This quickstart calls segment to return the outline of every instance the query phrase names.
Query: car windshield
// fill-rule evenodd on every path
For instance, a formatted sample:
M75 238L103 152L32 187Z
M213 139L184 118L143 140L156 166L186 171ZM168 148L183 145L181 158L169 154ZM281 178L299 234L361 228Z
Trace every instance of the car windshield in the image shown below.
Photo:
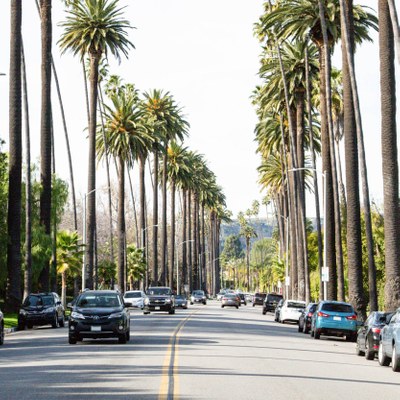
M168 288L150 288L147 290L147 294L150 295L169 295L171 294L171 290Z
M198 291L193 291L193 295L198 295L203 296L204 295L204 291L200 290L196 290Z
M124 296L126 298L139 298L141 297L141 293L139 292L126 292Z
M277 302L282 299L282 296L277 295L273 295L269 294L267 297L267 301L276 302Z
M346 304L326 303L324 304L323 304L321 309L324 311L333 312L348 313L352 313L354 312L352 307L353 306Z
M305 308L305 304L304 303L294 302L288 302L287 307L292 308L296 308L303 309Z
M182 295L178 295L177 294L176 299L181 300L185 300L185 297Z
M47 296L29 295L25 300L23 304L23 306L50 306L54 305L54 300L52 296Z
M111 308L120 307L121 303L118 295L114 293L109 293L107 294L84 294L80 296L77 302L77 306L83 308Z
M380 324L387 324L390 320L393 314L394 313L376 313L375 317L375 321L373 322Z

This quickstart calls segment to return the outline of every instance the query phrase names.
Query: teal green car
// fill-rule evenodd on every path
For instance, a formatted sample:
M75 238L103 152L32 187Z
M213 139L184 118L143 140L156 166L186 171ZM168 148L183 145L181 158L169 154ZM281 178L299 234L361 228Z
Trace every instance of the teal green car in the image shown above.
M322 334L323 335L341 337L345 337L347 341L351 341L355 342L357 338L357 333L358 327L357 320L357 316L351 304L343 302L333 301L322 301L318 303L317 308L312 318L311 325L311 336L318 340Z

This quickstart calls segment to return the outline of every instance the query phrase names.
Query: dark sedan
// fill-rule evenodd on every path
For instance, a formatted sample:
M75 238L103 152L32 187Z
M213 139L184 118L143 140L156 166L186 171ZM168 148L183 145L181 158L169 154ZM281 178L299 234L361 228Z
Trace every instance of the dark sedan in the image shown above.
M311 328L311 323L312 317L317 307L317 303L309 303L300 316L299 321L298 331L301 332L308 334Z
M378 353L379 347L379 339L382 328L389 322L391 317L394 314L385 312L375 311L370 314L364 324L359 328L357 336L356 349L356 354L360 356L365 355L365 358L369 360L373 360Z
M253 300L253 308L256 305L263 305L264 301L266 297L266 293L255 293Z
M187 298L183 295L176 295L175 298L175 306L176 308L180 308L187 309L188 307L188 302Z
M125 344L130 338L130 316L128 307L128 303L124 304L122 296L118 291L108 290L98 290L96 291L88 290L79 295L73 307L69 305L72 310L69 323L69 344L75 344L85 338L94 339L116 337L120 343Z

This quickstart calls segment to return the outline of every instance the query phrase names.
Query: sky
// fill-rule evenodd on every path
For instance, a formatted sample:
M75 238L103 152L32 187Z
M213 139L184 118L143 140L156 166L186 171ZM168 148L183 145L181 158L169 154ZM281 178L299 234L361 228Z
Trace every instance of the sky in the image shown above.
M124 15L135 29L129 30L129 38L136 47L129 52L129 59L122 58L120 65L110 55L108 72L121 76L125 82L134 83L139 90L162 89L171 93L179 104L191 126L189 138L185 140L185 147L203 154L227 198L227 206L234 216L250 207L253 201L263 199L258 183L257 168L260 163L254 140L254 129L257 119L250 98L255 86L260 83L258 76L260 45L253 35L253 25L262 13L262 0L120 0L121 6L125 6ZM87 188L87 117L81 64L69 53L61 55L57 43L62 31L58 24L66 18L61 1L53 0L53 55L61 88L73 156L75 180L78 192L82 197ZM361 45L356 56L357 74L363 122L371 197L378 204L382 203L382 188L380 146L379 64L377 34L373 34L374 43ZM23 0L23 35L27 67L32 149L32 160L38 160L40 138L40 24L34 0ZM9 4L7 0L0 17L0 72L7 76L0 76L0 137L8 143ZM69 179L68 165L64 135L54 84L53 94L57 172L64 179ZM98 185L105 185L104 167L99 166ZM315 215L311 197L306 215ZM340 68L340 54L335 53L334 64ZM365 0L363 4L376 5L375 1ZM400 11L400 0L396 0L397 7ZM397 67L398 83L400 78Z

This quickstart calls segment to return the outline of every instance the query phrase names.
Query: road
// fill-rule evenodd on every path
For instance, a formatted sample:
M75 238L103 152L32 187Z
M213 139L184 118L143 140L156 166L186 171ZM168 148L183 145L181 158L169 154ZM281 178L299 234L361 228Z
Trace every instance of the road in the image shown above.
M126 345L120 345L114 340L101 340L85 341L76 345L67 345L67 328L54 329L43 327L7 335L5 345L0 348L0 400L41 399L165 399L263 399L326 400L349 399L398 399L400 391L400 375L389 368L380 367L377 361L369 361L355 355L354 344L338 339L327 339L315 340L306 335L298 333L296 325L274 323L271 313L263 317L260 306L243 306L238 310L231 308L221 309L219 302L211 301L205 306L196 304L187 310L180 310L174 315L160 313L143 316L140 311L133 311L131 318L131 341Z

